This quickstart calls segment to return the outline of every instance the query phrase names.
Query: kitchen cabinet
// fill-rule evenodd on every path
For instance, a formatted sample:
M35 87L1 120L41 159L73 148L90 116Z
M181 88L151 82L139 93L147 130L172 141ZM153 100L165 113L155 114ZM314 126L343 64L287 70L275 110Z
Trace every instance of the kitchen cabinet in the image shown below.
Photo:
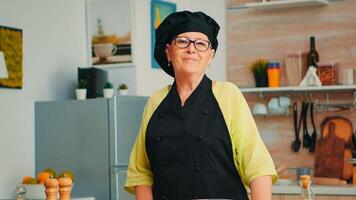
M271 1L263 0L260 2L255 2L242 4L238 6L232 6L227 9L232 11L234 10L246 8L259 9L277 9L288 8L299 7L304 6L302 7L309 6L319 6L328 5L330 1L326 0L279 0Z
M315 200L356 200L356 196L347 196L325 195L316 196ZM299 200L302 198L298 195L273 195L272 200Z
M53 168L58 172L65 170L70 170L74 172L75 176L73 191L71 196L92 196L96 199L133 200L134 196L126 192L123 188L125 181L130 152L140 127L141 117L147 97L121 96L117 96L110 99L100 98L84 100L71 100L39 102L35 102L35 162L36 174L40 171L46 168Z
M272 200L280 200L280 195L272 195ZM250 198L248 199L251 199L251 195L247 196Z
M339 186L317 185L312 185L313 189L315 192L316 196L315 200L331 200L329 199L336 200L356 200L356 188L352 185ZM273 196L272 200L300 200L300 186L296 185L273 185L272 190Z

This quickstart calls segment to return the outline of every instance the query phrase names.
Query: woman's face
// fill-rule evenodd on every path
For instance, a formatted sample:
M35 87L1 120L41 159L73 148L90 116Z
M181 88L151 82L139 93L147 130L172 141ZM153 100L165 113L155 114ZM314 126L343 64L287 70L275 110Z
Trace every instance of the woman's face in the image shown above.
M171 44L167 44L166 53L168 61L172 61L171 62L174 67L175 76L184 75L201 75L205 73L206 67L210 64L212 60L214 55L214 51L211 47L210 42L205 42L210 40L208 38L205 34L198 32L184 32L186 33L179 34L176 38L172 40ZM195 41L195 45L191 42L185 49L184 46L190 42L188 41ZM205 45L209 45L208 46L207 50L204 49ZM197 45L198 49L195 47Z

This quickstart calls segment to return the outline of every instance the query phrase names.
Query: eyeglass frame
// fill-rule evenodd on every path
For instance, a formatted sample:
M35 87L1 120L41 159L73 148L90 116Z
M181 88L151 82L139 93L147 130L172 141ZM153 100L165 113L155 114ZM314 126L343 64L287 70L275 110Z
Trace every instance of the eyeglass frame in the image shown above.
M201 52L206 52L210 47L211 49L211 42L209 40L205 40L201 39L192 40L186 37L174 37L173 36L172 41L176 47L180 49L184 49L189 47L192 42L196 50L200 51ZM189 41L188 45L185 47L181 47L177 46L176 41L177 38L180 38L185 39ZM196 43L197 41L201 41L208 42L208 47L204 50L199 49L196 47Z

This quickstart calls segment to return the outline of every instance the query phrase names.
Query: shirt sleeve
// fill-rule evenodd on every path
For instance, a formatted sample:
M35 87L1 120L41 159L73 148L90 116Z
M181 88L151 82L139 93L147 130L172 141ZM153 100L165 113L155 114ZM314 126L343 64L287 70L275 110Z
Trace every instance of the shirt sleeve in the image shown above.
M232 140L235 145L236 161L241 176L245 186L250 186L251 182L256 178L262 176L272 176L272 182L274 183L278 180L278 176L275 169L274 163L267 149L260 136L259 132L249 108L249 107L244 97L238 88L235 86L234 96L236 97L234 101L236 106L232 112L231 127L233 134Z
M146 153L145 142L146 130L149 119L150 118L148 110L149 110L149 104L147 103L144 110L142 118L141 126L137 137L131 152L129 164L127 172L127 176L125 186L125 190L133 194L134 194L134 187L140 185L152 185L153 183L152 173L150 167L148 158Z

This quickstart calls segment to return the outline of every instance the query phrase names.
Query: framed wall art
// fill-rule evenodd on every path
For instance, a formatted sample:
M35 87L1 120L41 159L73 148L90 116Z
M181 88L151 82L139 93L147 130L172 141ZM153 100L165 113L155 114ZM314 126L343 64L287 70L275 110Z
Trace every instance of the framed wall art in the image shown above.
M119 66L122 64L132 63L132 53L131 30L131 11L130 0L87 0L87 24L88 46L88 51L89 65L95 67L112 67Z
M0 25L0 87L5 87L9 88L22 89L23 85L23 69L22 65L23 59L23 34L21 29L10 27Z
M155 31L156 29L165 18L170 14L174 12L176 12L176 5L175 3L158 0L152 0L151 3L151 64L152 68L160 68L160 67L154 58L154 54L155 36Z

